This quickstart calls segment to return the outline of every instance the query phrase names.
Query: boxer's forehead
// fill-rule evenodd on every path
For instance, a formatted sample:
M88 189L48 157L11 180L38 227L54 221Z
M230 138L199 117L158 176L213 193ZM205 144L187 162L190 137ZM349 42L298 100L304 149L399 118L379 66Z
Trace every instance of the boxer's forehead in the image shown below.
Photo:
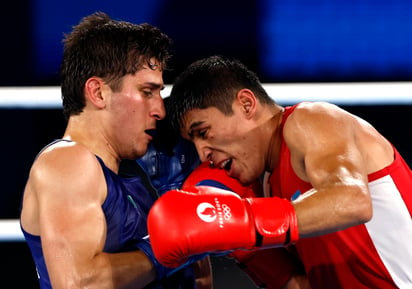
M193 109L188 111L182 118L181 132L185 138L193 139L195 133L198 131L214 125L218 121L223 117L224 117L223 113L219 111L216 107L209 107L205 109Z

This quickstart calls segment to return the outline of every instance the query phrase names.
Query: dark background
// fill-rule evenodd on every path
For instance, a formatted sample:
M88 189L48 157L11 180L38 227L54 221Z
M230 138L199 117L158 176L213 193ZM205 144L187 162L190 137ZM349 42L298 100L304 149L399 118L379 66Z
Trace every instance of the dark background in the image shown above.
M139 23L148 22L157 26L174 40L174 57L171 65L174 70L166 75L166 82L170 82L181 69L196 59L214 54L221 54L238 58L258 73L263 82L408 81L412 79L412 39L410 35L412 28L412 2L407 0L336 0L332 1L316 0L217 0L199 1L177 0L126 1L92 0L86 1L78 0L64 1L42 0L17 0L9 2L0 19L1 35L0 61L2 65L0 72L0 85L58 85L58 70L62 49L61 39L64 33L70 32L72 26L77 24L81 18L95 11L103 11L115 18Z
M165 74L165 82L170 84L178 73L194 60L214 54L220 54L237 58L257 72L263 83L341 82L349 84L353 82L412 82L412 36L412 2L406 0L396 1L371 0L359 1L352 0L320 1L297 0L217 1L160 0L144 1L87 1L17 0L9 2L0 19L1 38L0 53L0 87L59 86L58 71L62 48L61 41L63 35L84 16L98 10L106 12L114 18L135 22L149 22L159 27L174 40L174 57L170 65L172 69ZM62 135L65 125L60 109L18 108L2 106L0 110L0 128L3 163L0 174L2 186L0 193L0 219L18 219L20 199L31 163L39 150L51 140ZM395 99L388 105L374 104L372 99L366 103L353 103L342 107L368 120L397 147L410 164L412 159L412 153L409 129L412 104L399 104ZM0 242L0 253L2 257L1 277L5 288L37 288L36 274L25 242ZM247 278L226 258L214 258L216 284L215 289L228 288L252 288Z

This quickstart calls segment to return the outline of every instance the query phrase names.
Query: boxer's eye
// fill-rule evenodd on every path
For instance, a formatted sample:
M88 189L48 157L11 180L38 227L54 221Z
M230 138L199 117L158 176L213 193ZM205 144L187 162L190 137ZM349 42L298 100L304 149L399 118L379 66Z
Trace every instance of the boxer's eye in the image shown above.
M203 139L207 137L206 136L207 130L205 129L200 130L198 132L198 136Z
M205 139L206 138L207 130L208 129L200 129L198 130L193 130L189 135L192 139L197 138Z

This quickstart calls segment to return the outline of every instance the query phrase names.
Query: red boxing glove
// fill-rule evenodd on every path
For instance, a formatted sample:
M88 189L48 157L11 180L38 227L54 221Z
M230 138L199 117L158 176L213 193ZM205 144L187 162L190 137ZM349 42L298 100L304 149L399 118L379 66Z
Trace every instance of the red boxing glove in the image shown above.
M301 263L285 248L276 248L249 250L235 250L229 253L227 256L235 259L240 269L246 273L249 277L259 288L274 289L278 289L285 285L288 280L296 273L303 271ZM263 189L260 181L258 180L252 185L248 186L244 186L236 179L229 177L225 170L210 166L208 162L205 162L200 165L188 176L181 189L203 185L220 188L224 188L234 192L242 198L263 196Z
M154 254L161 264L171 267L181 266L191 256L209 252L222 252L235 249L247 249L284 246L290 244L298 239L297 220L293 205L288 201L280 198L248 198L242 199L232 192L210 187L201 186L189 189L194 193L177 190L171 190L159 198L152 207L148 216L148 229Z
M227 256L235 259L240 269L246 273L249 277L259 288L274 289L278 289L285 285L288 280L296 273L302 271L302 266L298 260L285 248L268 248L270 249L244 250L237 250L230 252ZM229 177L225 170L210 166L208 162L205 162L200 165L188 176L183 185L182 189L203 185L214 187L229 189L237 194L242 198L263 196L263 189L259 180L252 185L248 186L244 186L236 179Z

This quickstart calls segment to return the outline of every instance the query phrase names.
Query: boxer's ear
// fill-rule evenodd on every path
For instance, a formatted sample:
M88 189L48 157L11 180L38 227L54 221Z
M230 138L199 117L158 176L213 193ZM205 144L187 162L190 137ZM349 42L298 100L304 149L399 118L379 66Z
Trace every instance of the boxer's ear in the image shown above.
M84 89L85 98L95 106L99 108L102 108L106 106L105 100L106 100L104 91L105 91L105 86L107 86L104 82L101 78L95 77L91 77L86 81ZM108 86L106 90L109 89Z
M242 112L248 117L246 118L250 118L255 114L256 108L256 102L257 102L256 98L254 94L251 90L247 89L242 89L237 92L236 97L236 101L240 104Z

